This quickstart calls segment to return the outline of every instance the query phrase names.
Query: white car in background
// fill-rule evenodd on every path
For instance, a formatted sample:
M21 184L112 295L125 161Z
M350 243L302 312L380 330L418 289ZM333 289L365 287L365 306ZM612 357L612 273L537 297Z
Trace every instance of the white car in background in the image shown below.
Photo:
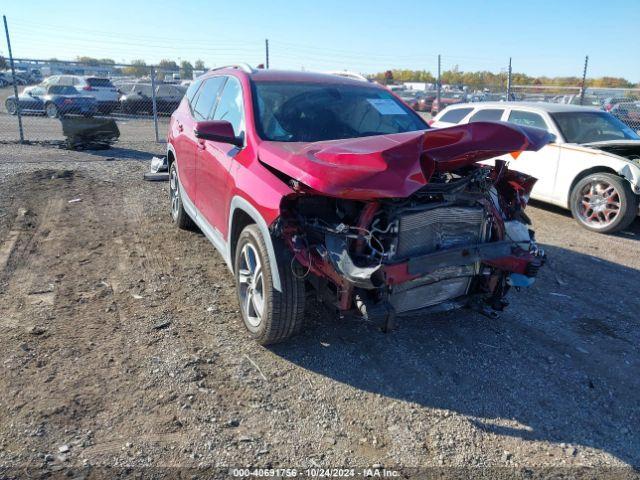
M110 79L101 77L91 76L63 75L55 75L45 79L40 85L45 86L57 85L74 86L80 95L94 97L96 101L98 110L102 113L109 114L119 107L119 94L117 88L113 84Z
M556 140L536 152L526 151L519 154L515 159L510 155L498 158L509 162L510 168L532 176L538 179L531 193L531 198L570 209L575 219L587 229L603 233L611 233L628 227L637 215L640 190L640 136L626 125L607 112L589 107L547 103L507 102L470 103L457 104L447 108L434 117L430 123L433 128L440 128L480 121L501 121L544 129L555 135Z

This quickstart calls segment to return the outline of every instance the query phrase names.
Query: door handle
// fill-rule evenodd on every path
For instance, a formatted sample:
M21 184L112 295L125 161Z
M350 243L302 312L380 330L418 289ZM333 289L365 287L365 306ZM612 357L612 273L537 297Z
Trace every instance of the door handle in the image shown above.
M198 142L198 148L202 150L205 150L206 148L205 140L203 139L199 139Z

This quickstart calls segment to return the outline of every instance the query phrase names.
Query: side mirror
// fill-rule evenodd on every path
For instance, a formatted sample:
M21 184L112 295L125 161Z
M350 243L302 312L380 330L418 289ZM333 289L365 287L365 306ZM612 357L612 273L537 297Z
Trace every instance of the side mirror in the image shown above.
M218 120L212 121L203 121L197 122L194 128L194 133L197 138L207 140L231 144L241 148L244 142L242 138L235 135L232 125L228 121Z

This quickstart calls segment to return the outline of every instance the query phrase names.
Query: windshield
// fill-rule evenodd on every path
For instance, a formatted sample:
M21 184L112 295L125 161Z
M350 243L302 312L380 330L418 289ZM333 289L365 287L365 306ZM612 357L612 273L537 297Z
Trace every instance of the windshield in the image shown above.
M551 114L567 143L588 143L613 140L640 140L640 136L623 123L607 112L560 112Z
M256 114L256 127L261 137L266 140L289 142L308 142L398 133L429 129L428 125L414 112L396 99L391 93L384 89L365 86L292 82L254 82L254 98Z

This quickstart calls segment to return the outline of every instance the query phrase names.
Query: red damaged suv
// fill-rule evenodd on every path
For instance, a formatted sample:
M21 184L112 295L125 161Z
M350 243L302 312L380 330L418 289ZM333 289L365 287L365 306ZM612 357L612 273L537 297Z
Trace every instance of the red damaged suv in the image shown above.
M178 109L172 114L168 136L168 154L172 218L183 229L196 224L221 254L234 275L244 324L254 339L263 344L278 342L302 330L305 316L305 301L311 294L342 314L356 314L391 328L398 316L469 307L490 315L505 308L508 288L530 285L545 257L535 243L524 208L535 179L510 170L504 161L488 167L477 162L508 153L540 149L551 137L541 130L498 123L480 123L435 130L383 86L342 77L304 72L255 70L244 64L212 70L192 83Z

